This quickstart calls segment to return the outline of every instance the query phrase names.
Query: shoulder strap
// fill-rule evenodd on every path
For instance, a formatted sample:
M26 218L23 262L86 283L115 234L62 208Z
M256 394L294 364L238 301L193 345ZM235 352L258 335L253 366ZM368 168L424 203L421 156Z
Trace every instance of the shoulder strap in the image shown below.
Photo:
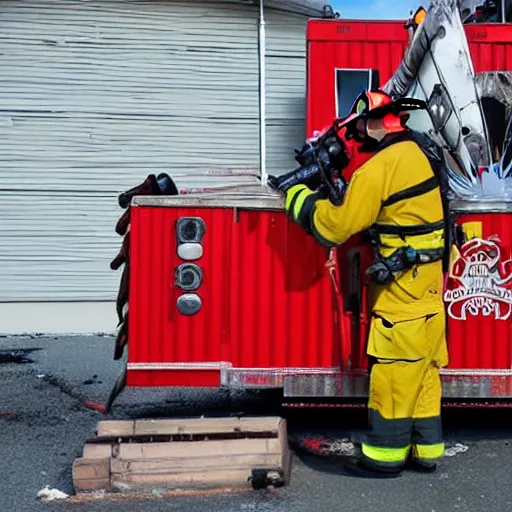
M418 184L413 186L390 195L382 204L384 206L389 206L405 199L409 199L415 197L420 196L429 192L439 187L437 178L434 176Z
M449 201L453 198L453 194L450 188L448 176L448 168L445 157L441 148L429 137L425 134L420 132L411 131L411 135L429 160L434 173L438 180L441 191L441 196L443 208L445 225L444 227L445 233L445 253L443 259L443 269L446 273L449 267L450 251L454 235L453 231L454 226L449 206Z
M444 228L444 220L435 223L418 225L409 225L405 226L382 224L375 224L371 227L377 234L388 235L396 235L402 238L409 236L416 236L428 234L440 230Z

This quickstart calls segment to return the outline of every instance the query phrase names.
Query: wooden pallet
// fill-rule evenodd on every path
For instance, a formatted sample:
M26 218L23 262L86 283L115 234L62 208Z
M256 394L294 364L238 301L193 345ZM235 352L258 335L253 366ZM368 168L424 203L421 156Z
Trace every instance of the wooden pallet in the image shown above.
M102 490L109 491L142 491L155 488L172 489L198 489L222 487L247 487L260 488L285 485L289 482L291 461L286 429L286 421L277 417L221 418L101 421L97 424L97 436L87 440L83 448L82 456L73 463L73 483L77 493Z

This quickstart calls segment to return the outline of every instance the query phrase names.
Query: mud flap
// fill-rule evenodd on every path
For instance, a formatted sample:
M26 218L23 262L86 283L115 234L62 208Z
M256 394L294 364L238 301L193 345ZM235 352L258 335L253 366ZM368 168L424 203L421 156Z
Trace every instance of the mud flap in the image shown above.
M116 399L120 394L126 386L127 372L127 367L126 365L122 372L116 381L107 402L105 411L107 414L110 413L112 407Z

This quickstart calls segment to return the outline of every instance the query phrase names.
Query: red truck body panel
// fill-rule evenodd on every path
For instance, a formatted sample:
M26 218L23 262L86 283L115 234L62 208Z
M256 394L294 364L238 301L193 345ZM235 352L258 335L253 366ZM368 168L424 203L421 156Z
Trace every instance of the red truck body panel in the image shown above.
M355 237L332 255L337 264L334 276L326 266L328 255L315 241L286 218L281 207L246 208L242 205L191 204L181 199L133 204L131 220L128 386L180 386L283 387L286 397L366 397L367 391L365 344L368 323L365 302L364 271L371 261L372 252ZM499 295L488 297L472 294L471 282L459 275L449 279L448 330L451 363L443 374L445 396L460 398L512 397L512 298L509 261L512 257L512 213L481 209L458 212L458 224L473 226L485 241L496 234L500 239ZM337 114L337 70L378 70L378 86L386 82L399 65L407 46L407 33L402 22L314 20L307 27L307 136L329 124ZM177 255L175 225L179 217L201 217L205 221L204 254L196 263L204 270L204 281L198 291L203 306L195 316L182 316L175 307L181 291L175 286L174 271L182 261ZM512 25L485 24L465 26L476 72L512 69ZM457 268L467 268L471 278L497 280L496 267L472 266L470 247L461 257ZM354 155L356 166L363 162L363 156Z
M512 253L512 213L475 213L462 213L457 216L457 223L462 226L477 223L481 231L478 237L487 240L497 237L500 241L503 251L499 259L497 277L505 282L501 284L494 283L494 291L490 293L474 293L471 289L471 282L482 280L494 280L490 259L486 259L485 250L479 255L478 262L468 269L472 278L468 284L462 284L456 279L450 279L448 288L451 292L448 296L447 306L448 318L448 338L450 358L449 368L506 370L512 367ZM460 254L465 262L469 261L469 254Z
M338 363L340 335L336 328L332 303L332 285L325 267L325 251L280 212L237 210L233 208L161 208L139 206L132 209L130 270L135 269L130 285L129 346L129 366L138 370L129 373L128 385L163 386L188 383L187 369L169 371L164 363L201 363L202 368L194 367L192 385L201 386L220 385L220 370L223 364L237 369L252 368L288 368L301 367L330 368ZM198 262L204 273L204 281L198 291L204 305L195 316L184 316L177 311L176 300L183 292L175 285L174 271L182 261L178 258L175 231L176 220L183 217L201 217L205 222L206 230L203 242L204 254Z

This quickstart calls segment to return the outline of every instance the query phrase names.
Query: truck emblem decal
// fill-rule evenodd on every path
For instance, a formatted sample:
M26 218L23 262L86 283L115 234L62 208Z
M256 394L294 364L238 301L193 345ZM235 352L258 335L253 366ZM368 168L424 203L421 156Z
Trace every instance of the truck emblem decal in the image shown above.
M512 314L512 290L508 288L512 283L512 259L505 260L504 250L500 240L496 237L489 237L488 239L474 238L464 243L460 249L455 249L455 255L452 254L449 279L449 289L445 291L444 299L448 306L446 311L450 317L457 320L465 320L468 315L476 316L480 314L484 316L493 316L497 320L507 320Z

